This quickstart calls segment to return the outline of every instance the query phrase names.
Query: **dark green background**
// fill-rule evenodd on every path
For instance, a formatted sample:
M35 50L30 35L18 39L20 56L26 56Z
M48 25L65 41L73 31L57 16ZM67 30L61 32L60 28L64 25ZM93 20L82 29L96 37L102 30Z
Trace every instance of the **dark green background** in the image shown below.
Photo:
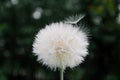
M65 72L65 80L120 80L120 17L117 17L120 15L120 11L118 7L119 4L120 6L120 0L19 0L17 4L13 4L12 5L11 0L0 0L0 80L59 80L59 71L53 71L48 68L40 63L37 62L37 56L33 56L32 49L32 45L34 38L38 31L42 28L47 24L49 24L53 22L57 22L63 20L69 16L79 14L84 14L86 15L84 19L82 20L82 24L87 28L89 29L90 36L89 43L90 41L89 51L89 55L86 57L84 62L79 66L72 69L67 68ZM40 18L41 19L34 19L32 16L34 12L39 6L42 10L42 14Z

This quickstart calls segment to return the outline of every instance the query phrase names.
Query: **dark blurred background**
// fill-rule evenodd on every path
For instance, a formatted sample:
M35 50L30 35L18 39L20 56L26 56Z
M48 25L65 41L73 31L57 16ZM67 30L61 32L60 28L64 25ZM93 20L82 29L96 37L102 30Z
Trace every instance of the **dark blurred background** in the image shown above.
M82 22L85 27L89 29L90 37L89 41L90 43L89 50L89 54L85 59L85 60L81 65L76 67L72 69L67 68L65 72L65 80L120 80L120 0L0 0L0 80L59 80L59 71L53 71L48 68L40 63L37 62L37 56L33 56L32 49L32 44L35 36L37 32L47 24L49 24L53 22L57 22L63 20L69 16L75 15L78 14L84 14L86 15L84 19L82 19Z

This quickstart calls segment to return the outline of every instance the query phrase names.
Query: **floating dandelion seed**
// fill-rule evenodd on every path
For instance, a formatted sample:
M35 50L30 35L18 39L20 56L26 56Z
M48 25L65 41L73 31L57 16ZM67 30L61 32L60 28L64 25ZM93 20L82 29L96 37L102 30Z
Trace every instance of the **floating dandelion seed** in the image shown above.
M85 15L74 15L76 16L71 16L64 21L65 23L72 24L76 24L83 18L84 18Z
M19 2L19 0L11 0L11 2L13 5L17 5Z
M49 25L47 25L44 29L40 30L36 36L35 40L33 44L33 51L38 57L38 61L42 62L45 65L51 68L52 69L60 68L61 70L61 80L63 80L63 72L66 67L68 67L72 68L80 64L84 59L84 58L88 53L88 52L87 48L89 43L88 42L88 38L86 33L81 29L74 25L63 22L58 22L60 23L53 23Z
M40 19L43 11L42 8L38 8L40 7L36 8L37 9L33 12L32 17L37 20Z

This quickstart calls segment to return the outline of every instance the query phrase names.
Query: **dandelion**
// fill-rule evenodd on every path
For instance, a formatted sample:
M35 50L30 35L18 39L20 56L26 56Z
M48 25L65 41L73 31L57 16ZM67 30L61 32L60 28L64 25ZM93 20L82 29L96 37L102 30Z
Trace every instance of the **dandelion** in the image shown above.
M53 69L59 68L61 72L61 80L63 80L63 74L64 70L68 67L72 68L79 65L84 59L84 58L88 53L88 52L87 48L89 43L88 42L87 34L80 28L77 27L77 26L63 22L59 22L57 23L53 23L49 25L48 25L43 29L41 29L38 33L35 38L35 40L33 44L33 51L38 57L38 61L43 63L45 65Z

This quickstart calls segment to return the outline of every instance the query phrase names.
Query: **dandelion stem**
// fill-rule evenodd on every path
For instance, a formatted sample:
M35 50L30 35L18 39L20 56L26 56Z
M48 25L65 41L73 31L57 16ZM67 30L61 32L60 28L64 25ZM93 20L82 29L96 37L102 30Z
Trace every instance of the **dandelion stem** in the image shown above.
M64 80L64 67L63 65L60 69L60 80Z

